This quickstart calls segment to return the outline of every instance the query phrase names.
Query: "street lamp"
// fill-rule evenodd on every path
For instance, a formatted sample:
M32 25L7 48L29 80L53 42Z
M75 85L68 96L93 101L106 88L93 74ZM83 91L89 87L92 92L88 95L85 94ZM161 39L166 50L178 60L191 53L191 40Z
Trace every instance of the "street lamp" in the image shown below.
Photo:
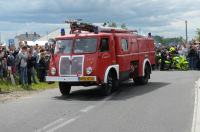
M1 31L0 33L0 45L1 43Z
M184 21L185 23L185 33L186 45L188 42L188 25L187 27L188 22L189 21L185 20L179 18L175 18L178 20Z
M186 40L186 45L188 42L188 34L187 31L188 33L187 29L188 31L187 26L187 20L185 20L185 28Z

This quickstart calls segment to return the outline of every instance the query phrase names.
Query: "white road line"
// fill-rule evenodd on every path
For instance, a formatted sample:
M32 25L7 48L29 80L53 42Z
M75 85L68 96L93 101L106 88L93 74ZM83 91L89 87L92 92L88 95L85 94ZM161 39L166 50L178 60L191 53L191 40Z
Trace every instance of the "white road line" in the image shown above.
M109 96L105 98L98 104L96 105L101 105L109 100L114 97L117 93L118 92L115 92L113 93Z
M90 105L92 106L89 106L85 108L80 110L82 112L87 112L93 109L94 108L96 107L94 105Z
M196 80L195 89L195 95L194 110L193 119L192 128L192 132L200 132L200 80L199 78L197 82Z
M34 132L45 132L43 131L49 132L53 132L73 122L79 118L81 117L79 116L77 116L68 120L64 119L66 118L61 118L57 120L56 120L53 122L48 124L40 129L39 129ZM80 112L85 113L93 109L98 106L102 105L103 104L107 101L111 99L116 93L114 93L109 96L105 98L95 105L91 105L84 108L80 110Z
M79 116L78 116L76 117L75 117L64 122L56 126L51 129L50 129L47 131L45 132L53 132L69 124L73 122L79 118Z
M108 96L100 101L100 102L95 105L92 105L85 108L79 111L83 112L87 112L93 109L94 108L99 106L103 104L112 98L114 97L112 96L116 96L114 95L118 93L115 92L113 93L109 96Z
M61 122L65 119L61 118L56 120L55 121L48 124L42 128L35 131L38 132L42 132L51 127L52 127L57 124L61 123Z

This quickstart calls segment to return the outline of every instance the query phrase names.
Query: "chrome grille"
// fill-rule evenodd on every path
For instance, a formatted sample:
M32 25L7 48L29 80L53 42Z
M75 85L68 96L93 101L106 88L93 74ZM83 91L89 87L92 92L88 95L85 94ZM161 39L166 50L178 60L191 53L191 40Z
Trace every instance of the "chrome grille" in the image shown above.
M70 70L70 58L68 57L61 57L60 62L60 75L70 75L71 71Z
M62 56L60 60L59 69L60 67L60 75L63 76L81 76L83 73L83 56L75 56L71 57L71 60L69 56Z
M83 61L83 57L74 56L72 60L71 74L72 75L82 75L82 71Z

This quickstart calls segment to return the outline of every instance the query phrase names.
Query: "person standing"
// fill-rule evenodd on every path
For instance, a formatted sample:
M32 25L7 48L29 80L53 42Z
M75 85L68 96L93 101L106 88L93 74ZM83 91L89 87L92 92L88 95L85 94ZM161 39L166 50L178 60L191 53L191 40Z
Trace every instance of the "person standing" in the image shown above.
M45 81L46 69L46 63L45 56L45 52L41 52L41 57L39 63L39 80L40 82L44 82Z
M0 79L3 80L3 59L4 55L2 50L2 46L0 44Z
M8 70L8 74L13 85L16 85L15 80L13 74L14 74L15 60L13 53L14 52L10 50L9 53L8 57L7 58L7 64Z
M164 70L166 57L166 52L164 47L162 47L161 54L161 62L160 69L161 71Z
M36 62L35 57L34 59L31 49L28 53L27 65L27 69L28 83L30 86L32 84L32 80L33 78L33 82L36 83L36 80L34 74L34 67Z
M193 45L191 45L188 55L189 61L189 66L190 70L195 70L196 69L197 59L197 50L195 46Z
M24 86L28 84L28 80L27 77L28 79L27 74L27 58L28 60L27 48L28 47L24 46L23 45L22 50L19 54L19 61L20 65L19 63L20 71L20 77L21 81L20 81L23 86L24 84Z
M8 70L12 71L10 72L13 73L15 64L15 58L12 51L9 51L9 54L7 58L7 62Z

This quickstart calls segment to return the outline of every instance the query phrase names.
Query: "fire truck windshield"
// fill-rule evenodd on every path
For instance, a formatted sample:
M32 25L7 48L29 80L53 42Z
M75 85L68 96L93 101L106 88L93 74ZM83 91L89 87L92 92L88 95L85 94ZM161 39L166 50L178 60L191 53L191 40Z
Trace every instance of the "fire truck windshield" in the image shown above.
M70 54L72 49L73 44L73 40L71 39L67 39L69 40L59 40L56 42L55 53L56 54L60 54L58 53L63 54Z
M97 39L95 38L78 38L80 39L76 39L74 45L74 53L91 53L96 52L97 46Z

